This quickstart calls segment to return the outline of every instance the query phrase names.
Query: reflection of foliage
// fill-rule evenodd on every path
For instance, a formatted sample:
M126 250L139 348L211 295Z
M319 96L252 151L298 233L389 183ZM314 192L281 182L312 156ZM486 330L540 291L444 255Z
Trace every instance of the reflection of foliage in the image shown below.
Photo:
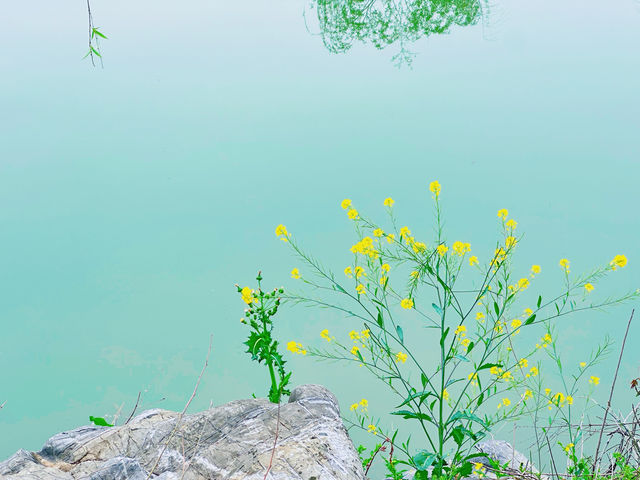
M333 53L341 53L350 49L355 42L371 43L379 50L393 44L399 44L401 52L393 58L401 62L410 62L411 54L405 49L405 44L433 34L448 33L452 26L466 26L475 24L482 18L482 9L481 0L312 0L312 5L316 10L321 34L325 47Z

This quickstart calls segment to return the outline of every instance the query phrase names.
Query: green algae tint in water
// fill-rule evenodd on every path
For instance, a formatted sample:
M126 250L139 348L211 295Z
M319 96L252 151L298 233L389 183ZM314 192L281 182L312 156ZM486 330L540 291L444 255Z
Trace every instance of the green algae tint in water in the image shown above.
M533 263L543 267L532 288L551 291L561 282L560 258L568 258L576 274L624 252L630 263L591 293L602 297L639 286L638 143L640 16L633 1L545 2L509 4L492 41L486 41L481 20L450 24L448 35L424 35L404 45L414 54L411 69L393 67L399 41L380 51L371 42L339 37L354 46L342 55L328 52L309 8L299 2L195 2L188 10L178 4L94 2L94 21L110 39L102 43L104 70L83 62L86 17L77 5L11 5L1 35L0 193L2 294L0 298L2 382L0 386L0 452L4 459L19 448L37 450L52 434L87 423L90 415L111 420L119 408L126 419L141 391L141 408L183 409L203 364L211 332L215 336L210 364L191 408L197 410L253 394L266 396L263 373L244 353L243 307L233 284L250 285L259 268L271 284L296 289L290 270L300 266L273 233L281 222L329 267L340 273L352 258L348 248L357 240L339 202L348 197L366 214L383 218L383 199L392 195L398 217L420 238L431 238L434 229L428 182L439 180L450 239L466 238L480 257L491 254L499 229L497 209L508 208L524 234L515 267L527 272ZM320 382L336 393L347 416L351 404L367 397L372 414L383 416L395 405L382 388L348 365L320 364L302 356L286 355L294 384ZM567 365L577 365L607 332L619 344L632 304L612 311L568 318L558 325ZM330 311L282 307L274 331L284 345L293 339L305 345L321 345L323 328L344 339L356 325ZM638 331L633 325L614 401L625 412L633 398L626 382L638 376ZM604 403L615 363L614 355L592 372L601 379L596 399Z

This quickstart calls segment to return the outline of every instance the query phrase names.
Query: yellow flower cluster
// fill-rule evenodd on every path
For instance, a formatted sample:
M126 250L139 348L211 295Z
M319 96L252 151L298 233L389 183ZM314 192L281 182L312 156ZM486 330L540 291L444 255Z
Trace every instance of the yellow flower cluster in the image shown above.
M626 256L622 255L616 255L610 263L610 268L615 271L618 267L622 268L627 265L627 260Z
M554 405L559 408L564 407L566 402L566 405L573 405L573 397L569 395L565 396L562 392L558 392L550 398L548 402L548 409L551 410ZM549 395L551 389L545 389L546 394Z
M499 409L503 407L507 407L512 404L511 403L510 399L507 397L506 397L502 399L501 403L498 404L497 408Z
M588 293L594 290L594 286L590 283L585 283L584 286L585 291Z
M367 411L368 404L367 400L363 398L359 403L355 403L350 406L350 411L355 411L359 408L364 411Z
M564 269L567 274L570 273L570 262L568 259L564 258L563 258L559 261L559 265Z
M522 396L523 401L525 401L530 398L533 398L533 394L532 390L528 389L526 389Z
M389 197L384 200L383 205L388 207L392 207L395 202L394 201L391 197Z
M414 304L413 300L409 298L404 298L400 303L402 308L406 309L410 309L413 308Z
M541 272L541 268L540 265L532 265L531 270L531 274L532 278L533 276L538 274Z
M437 247L437 253L442 257L447 253L448 249L448 248L446 245L442 244Z
M486 474L486 468L483 464L479 462L475 462L474 465L473 469L473 473L476 477L481 478L483 478Z
M526 376L527 378L536 376L540 373L539 372L538 368L534 366L530 368L529 372Z
M287 343L287 350L288 350L295 354L299 354L306 355L307 351L305 350L301 344L294 341L291 341Z
M550 334L548 333L541 338L542 344L536 344L536 348L546 348L552 341L553 340Z
M469 265L471 266L475 265L479 265L478 257L474 255L474 256L469 257Z
M334 339L334 337L330 337L328 329L325 329L321 331L320 334L321 337L329 342Z
M358 295L362 295L366 294L366 289L363 284L358 284L356 287L356 291Z
M450 395L447 389L446 388L443 390L442 397L445 401L449 401L450 399Z
M441 186L438 181L433 181L429 184L429 188L436 198L438 198L441 191Z
M600 382L600 378L595 376L591 376L589 380L589 383L594 385L598 385Z
M294 279L300 279L301 277L300 273L298 269L299 268L293 268L291 272L291 277Z
M459 241L455 241L452 245L452 250L456 255L461 256L462 256L471 250L470 245L469 243L464 243Z
M401 363L405 363L408 357L407 354L406 354L402 352L398 352L396 355L396 363L401 362Z
M377 259L379 256L379 252L374 248L373 243L373 239L367 236L360 241L355 244L351 247L351 252L355 254L356 253L360 253L360 254L369 256L370 258Z
M275 232L276 236L282 240L286 242L290 236L290 233L289 233L284 225L281 224L276 227Z
M573 448L575 447L574 443L569 443L564 447L564 451L567 453L570 453Z
M251 304L254 300L253 294L253 290L252 289L248 287L244 287L241 291L241 296L243 301L247 304Z
M478 374L476 373L471 373L468 375L468 379L471 383L471 385L476 386L478 386Z

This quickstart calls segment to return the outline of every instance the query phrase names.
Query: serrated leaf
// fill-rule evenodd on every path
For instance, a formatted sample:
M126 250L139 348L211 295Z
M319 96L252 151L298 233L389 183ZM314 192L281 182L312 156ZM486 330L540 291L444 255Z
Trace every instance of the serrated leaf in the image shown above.
M435 453L428 452L427 450L422 450L415 454L412 458L418 470L414 476L414 480L420 479L418 480L428 479L428 474L427 470L433 463L437 457ZM426 476L417 477L419 473L424 473Z

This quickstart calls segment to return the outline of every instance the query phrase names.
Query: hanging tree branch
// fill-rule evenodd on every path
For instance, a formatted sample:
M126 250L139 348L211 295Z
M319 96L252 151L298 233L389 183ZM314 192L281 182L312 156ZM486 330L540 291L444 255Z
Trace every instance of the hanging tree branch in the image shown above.
M108 39L105 35L99 31L99 27L94 26L91 9L90 0L87 0L88 22L89 33L88 46L88 52L83 58L89 57L93 66L96 67L96 58L99 59L101 67L103 67L102 57L99 42L100 39Z

